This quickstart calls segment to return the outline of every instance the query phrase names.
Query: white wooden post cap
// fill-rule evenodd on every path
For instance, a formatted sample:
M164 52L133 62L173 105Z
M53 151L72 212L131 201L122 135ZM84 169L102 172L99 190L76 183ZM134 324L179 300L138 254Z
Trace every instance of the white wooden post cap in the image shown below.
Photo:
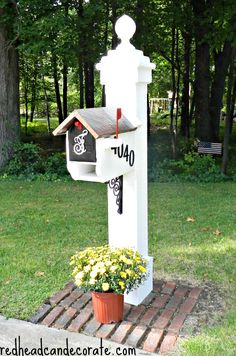
M127 15L122 15L117 21L115 26L115 30L117 35L121 40L121 46L124 45L128 45L132 46L129 41L133 36L136 30L136 25L132 18Z

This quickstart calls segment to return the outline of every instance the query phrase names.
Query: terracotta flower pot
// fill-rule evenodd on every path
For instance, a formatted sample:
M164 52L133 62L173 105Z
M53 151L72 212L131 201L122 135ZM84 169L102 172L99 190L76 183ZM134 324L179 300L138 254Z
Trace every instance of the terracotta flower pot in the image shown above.
M117 293L94 292L93 290L92 295L92 300L95 318L101 323L106 324L114 322L117 322L123 319L124 301L124 295L116 294Z

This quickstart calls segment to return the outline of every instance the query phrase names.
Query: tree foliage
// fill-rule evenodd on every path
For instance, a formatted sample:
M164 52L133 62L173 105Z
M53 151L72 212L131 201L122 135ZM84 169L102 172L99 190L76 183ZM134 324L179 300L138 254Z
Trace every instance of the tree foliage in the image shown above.
M109 48L115 48L118 42L114 28L117 18L125 13L129 15L135 20L137 28L133 41L135 47L142 50L158 65L150 91L152 96L166 97L168 89L173 91L171 115L171 130L176 133L178 126L178 118L181 118L180 133L189 138L191 134L190 128L195 122L195 136L202 140L214 141L219 139L219 128L221 111L225 98L229 74L235 78L235 69L229 73L229 68L236 43L236 6L234 0L134 0L130 1L124 0L19 0L17 4L18 21L12 21L15 17L15 13L4 11L4 23L8 23L19 39L18 48L20 55L21 109L26 117L26 127L28 120L32 121L35 114L47 116L50 125L50 115L57 113L60 123L74 107L92 107L104 104L103 91L99 84L98 74L94 69L96 64ZM1 0L2 6L12 1Z

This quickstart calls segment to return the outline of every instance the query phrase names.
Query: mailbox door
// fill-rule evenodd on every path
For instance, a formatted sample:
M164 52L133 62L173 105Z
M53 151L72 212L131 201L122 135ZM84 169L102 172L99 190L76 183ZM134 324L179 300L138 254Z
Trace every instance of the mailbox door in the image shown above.
M96 145L94 137L91 134L84 126L79 127L72 125L69 130L68 134L69 146L68 144L69 150L69 158L71 161L88 162L96 162Z

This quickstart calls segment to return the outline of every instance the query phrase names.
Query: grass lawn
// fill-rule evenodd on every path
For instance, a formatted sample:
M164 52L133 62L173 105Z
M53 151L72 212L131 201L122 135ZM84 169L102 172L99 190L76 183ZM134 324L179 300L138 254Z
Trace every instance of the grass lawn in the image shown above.
M107 202L105 185L81 182L30 182L13 180L0 182L0 314L10 317L27 319L40 306L45 299L64 286L70 279L69 257L78 249L91 245L100 245L107 241ZM203 334L188 341L184 349L187 355L235 355L236 345L236 310L235 306L236 284L236 273L235 269L236 257L236 183L229 182L202 185L169 183L150 183L149 188L149 245L150 255L154 256L156 276L173 276L187 280L208 281L214 282L227 290L228 313L219 326L206 330Z

